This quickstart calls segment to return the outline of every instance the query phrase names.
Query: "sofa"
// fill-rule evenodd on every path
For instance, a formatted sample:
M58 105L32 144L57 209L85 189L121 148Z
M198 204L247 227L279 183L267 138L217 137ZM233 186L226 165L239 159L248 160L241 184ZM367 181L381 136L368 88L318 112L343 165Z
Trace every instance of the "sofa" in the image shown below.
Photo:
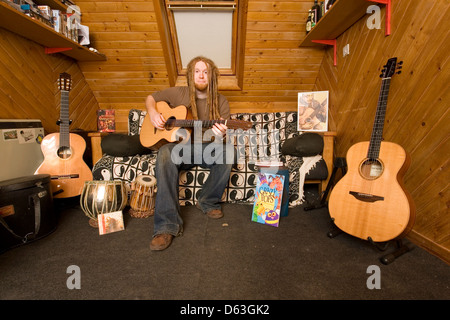
M260 155L270 155L271 160L282 161L289 171L289 207L296 207L304 202L303 187L304 183L317 183L319 191L325 187L330 175L333 157L334 132L310 133L308 139L306 133L297 132L297 112L293 111L286 112L256 113L240 113L232 114L231 118L250 121L254 124L248 136L244 135L244 142L234 138L234 144L245 156L239 160L232 170L229 181L222 198L223 202L253 204L258 170L255 160L259 160ZM90 133L94 165L92 169L94 180L123 180L128 187L139 175L153 175L157 156L157 152L143 147L133 150L127 147L120 150L108 150L103 143L104 133ZM180 205L194 205L209 171L197 166L189 170L180 172L179 187ZM115 135L122 134L137 141L146 111L138 109L130 109L125 120L125 111L116 111L116 123L120 125L126 123L127 130L118 130ZM263 132L268 135L260 137ZM309 144L309 149L304 147Z

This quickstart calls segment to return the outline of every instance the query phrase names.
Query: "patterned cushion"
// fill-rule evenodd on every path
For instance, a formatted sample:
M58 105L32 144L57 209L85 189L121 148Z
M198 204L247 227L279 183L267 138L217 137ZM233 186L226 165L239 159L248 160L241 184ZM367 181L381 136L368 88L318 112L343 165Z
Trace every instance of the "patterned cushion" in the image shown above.
M250 121L254 124L252 129L240 135L234 136L234 142L239 154L243 155L231 172L229 183L224 193L222 200L226 202L252 204L254 200L254 193L258 169L255 164L256 160L267 159L283 161L289 170L289 206L293 207L302 203L303 198L299 184L299 169L303 162L302 158L281 155L281 147L285 140L297 136L297 112L277 112L275 113L243 113L233 114L231 118ZM113 157L105 154L93 167L94 180L122 180L130 184L139 174L154 175L157 152L145 155L137 155L130 157ZM198 197L198 193L201 189L209 174L209 170L197 166L187 171L181 171L179 181L180 205L194 205ZM145 110L131 109L129 113L128 134L133 135L139 134L146 112ZM313 172L319 172L317 179L325 179L328 173L324 162L322 158L305 177L312 179Z
M145 116L148 113L144 110L135 109L131 109L129 113L128 120L128 134L131 135L135 135L139 134L144 120Z

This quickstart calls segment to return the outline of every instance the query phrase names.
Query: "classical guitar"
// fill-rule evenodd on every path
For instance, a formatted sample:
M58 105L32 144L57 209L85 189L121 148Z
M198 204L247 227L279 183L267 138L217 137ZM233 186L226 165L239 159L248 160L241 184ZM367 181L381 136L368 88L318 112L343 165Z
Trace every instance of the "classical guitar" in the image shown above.
M382 83L371 137L370 141L357 143L349 148L346 156L348 168L347 172L331 191L329 202L329 212L336 226L343 231L358 238L375 242L384 242L403 237L411 230L414 223L415 215L414 203L403 185L403 177L410 165L410 158L402 147L395 143L382 141L382 136L389 89L392 76L401 68L401 62L397 63L397 58L390 58L382 72Z
M60 126L60 133L53 133L45 136L40 147L44 156L44 160L36 171L36 174L41 173L50 174L52 191L55 198L66 198L80 195L85 181L93 179L92 173L90 169L83 160L83 156L86 146L84 139L80 136L69 132L69 127L70 123L69 116L69 92L71 88L71 79L70 75L66 73L61 73L58 82L61 93L60 120L58 121Z
M156 103L156 110L162 114L166 120L165 126L164 130L160 130L154 127L148 114L145 116L140 133L140 141L143 146L153 149L158 149L163 144L169 142L175 142L187 138L190 134L183 128L192 128L198 125L204 128L211 128L216 123L223 123L230 129L242 129L244 130L251 129L253 124L251 122L242 120L193 120L186 107L184 106L179 106L172 109L164 100Z

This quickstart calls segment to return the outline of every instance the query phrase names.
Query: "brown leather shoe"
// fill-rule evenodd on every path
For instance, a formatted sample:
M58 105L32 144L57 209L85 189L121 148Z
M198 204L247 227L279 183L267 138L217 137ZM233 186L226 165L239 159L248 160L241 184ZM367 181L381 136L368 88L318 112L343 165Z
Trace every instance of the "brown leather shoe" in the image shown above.
M217 209L212 209L214 210L211 210L206 213L210 218L215 219L219 219L223 217L224 215L221 210Z
M160 251L165 249L170 246L171 243L173 238L173 235L169 234L157 234L152 240L150 244L150 249L156 251Z
M223 217L224 215L221 210L217 209L213 209L206 213L210 218L215 219L219 219ZM197 208L203 212L202 208L200 206L199 202L197 202L196 205Z

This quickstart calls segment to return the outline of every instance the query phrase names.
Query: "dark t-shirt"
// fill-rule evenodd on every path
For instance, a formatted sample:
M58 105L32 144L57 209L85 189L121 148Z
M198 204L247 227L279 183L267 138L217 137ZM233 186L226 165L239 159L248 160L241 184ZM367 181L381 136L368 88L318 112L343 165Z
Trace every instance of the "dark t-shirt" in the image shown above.
M171 107L177 107L181 105L185 106L190 109L189 88L186 86L182 86L180 87L173 87L160 91L153 93L152 95L156 102L163 101L167 102ZM196 100L198 116L200 120L217 120L215 119L209 119L209 109L206 104L207 99L198 99ZM225 119L229 119L230 115L230 111L229 104L226 98L221 94L219 94L219 112L221 117Z

